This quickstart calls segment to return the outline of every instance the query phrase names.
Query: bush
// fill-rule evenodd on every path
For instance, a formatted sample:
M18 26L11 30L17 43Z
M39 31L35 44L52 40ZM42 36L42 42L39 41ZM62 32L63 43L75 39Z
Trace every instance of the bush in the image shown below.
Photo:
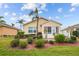
M33 38L32 37L28 37L27 41L28 41L29 44L32 44L33 40Z
M56 42L60 43L64 42L65 38L66 37L62 34L57 34L59 35L55 35L55 38Z
M24 37L24 32L20 30L17 32L17 36L16 34L15 38L19 38L19 39Z
M75 43L75 41L71 39L67 41L69 42L67 43Z
M27 41L25 40L20 40L19 47L22 48L26 48L27 46Z
M75 41L77 40L75 36L71 36L71 39Z
M65 42L68 43L75 43L76 41L76 37L72 36L71 37L71 38L66 39Z
M54 44L54 41L52 40L49 41L50 44Z
M42 39L38 39L34 42L36 43L36 47L40 48L43 47L44 47L44 40Z
M19 44L19 39L15 39L11 41L11 47L17 47Z

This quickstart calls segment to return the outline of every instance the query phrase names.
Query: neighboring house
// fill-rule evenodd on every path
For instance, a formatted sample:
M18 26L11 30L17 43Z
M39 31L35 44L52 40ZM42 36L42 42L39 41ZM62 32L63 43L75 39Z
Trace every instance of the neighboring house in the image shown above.
M42 33L43 38L45 38L47 34L47 38L54 38L54 36L52 35L60 33L60 26L63 25L58 22L52 20L48 20L42 17L39 18L38 31L40 33ZM36 34L37 20L33 20L29 22L24 24L24 30L25 34ZM44 31L47 30L47 32Z
M78 30L79 30L79 24L75 24L77 25L73 25L66 28L62 30L62 33L66 36L70 37L70 35L71 35L73 31Z
M12 35L12 36L17 34L17 31L18 29L7 24L4 24L0 23L0 36L3 36Z

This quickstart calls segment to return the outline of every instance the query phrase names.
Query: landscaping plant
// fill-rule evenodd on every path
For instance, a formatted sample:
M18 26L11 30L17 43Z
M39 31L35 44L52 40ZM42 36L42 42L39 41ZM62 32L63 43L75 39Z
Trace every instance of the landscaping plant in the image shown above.
M22 48L26 48L28 43L27 42L26 40L20 40L19 47Z
M63 43L65 39L65 36L62 34L57 34L59 35L55 35L55 41L59 43Z
M15 39L11 41L11 47L17 47L19 44L19 39Z
M38 39L35 41L36 47L40 48L43 47L44 47L44 40L42 39Z
M31 44L33 43L33 38L32 37L28 37L27 41L30 45Z
M54 44L54 41L53 40L49 40L50 45L51 44Z

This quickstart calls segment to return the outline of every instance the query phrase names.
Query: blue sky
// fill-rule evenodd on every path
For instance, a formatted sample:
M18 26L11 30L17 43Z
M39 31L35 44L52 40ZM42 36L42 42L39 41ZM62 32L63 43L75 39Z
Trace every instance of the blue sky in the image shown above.
M28 15L30 11L35 9L35 7L37 7L39 11L39 16L45 17L45 18L57 21L63 24L62 27L64 28L71 25L78 24L79 22L79 4L78 3L74 4L76 3L44 3L46 4L42 3L44 4L40 3L39 4L35 4L31 3L33 4L23 3L5 3L1 4L0 2L0 16L4 16L4 20L9 24L13 23L16 24L16 25L16 27L19 27L19 24L17 24L15 23L18 21L16 20L24 19L26 23L27 22L31 20L31 16L30 18Z

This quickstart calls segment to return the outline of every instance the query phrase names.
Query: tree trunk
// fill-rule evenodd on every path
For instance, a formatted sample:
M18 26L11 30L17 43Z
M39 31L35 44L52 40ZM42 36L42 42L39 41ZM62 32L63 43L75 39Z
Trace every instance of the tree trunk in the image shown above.
M38 28L39 18L37 17L36 16L37 20L37 33L36 34L38 40Z

